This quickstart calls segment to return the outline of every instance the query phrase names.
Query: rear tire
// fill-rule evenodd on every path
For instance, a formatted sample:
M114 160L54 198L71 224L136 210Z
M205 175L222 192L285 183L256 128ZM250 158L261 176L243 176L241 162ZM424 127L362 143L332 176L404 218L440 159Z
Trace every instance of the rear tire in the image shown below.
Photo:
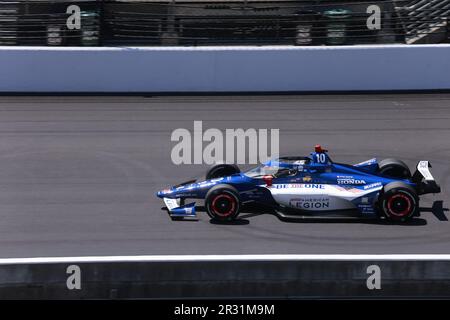
M405 222L413 218L417 214L419 213L419 198L414 188L402 182L392 182L385 186L381 195L380 195L378 203L380 212L390 221L401 222Z
M222 177L229 176L236 173L240 173L240 169L237 165L227 164L218 164L209 169L206 174L206 180L220 178Z
M411 178L411 173L409 168L403 161L395 159L385 159L379 162L379 168L378 172L383 175L393 178L403 179L407 179Z
M234 187L227 185L221 184L215 186L209 190L205 198L205 207L206 211L211 218L217 221L224 222L233 220L238 216L240 212L240 202L239 195L237 191Z

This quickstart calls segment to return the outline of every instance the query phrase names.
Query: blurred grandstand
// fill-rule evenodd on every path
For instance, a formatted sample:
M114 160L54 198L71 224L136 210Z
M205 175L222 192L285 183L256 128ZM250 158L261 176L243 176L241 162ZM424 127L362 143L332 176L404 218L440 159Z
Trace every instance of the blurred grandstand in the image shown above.
M145 46L190 45L331 45L354 44L390 44L397 43L414 44L450 42L450 0L352 1L302 1L252 0L236 1L198 0L194 1L182 0L157 1L147 0L121 0L75 1L55 0L51 1L33 0L0 1L0 45L92 46L125 45ZM77 4L81 9L81 29L68 30L66 22L70 14L66 12L68 5ZM367 24L368 19L373 13L367 8L371 5L377 5L381 10L381 24L379 28L369 28Z

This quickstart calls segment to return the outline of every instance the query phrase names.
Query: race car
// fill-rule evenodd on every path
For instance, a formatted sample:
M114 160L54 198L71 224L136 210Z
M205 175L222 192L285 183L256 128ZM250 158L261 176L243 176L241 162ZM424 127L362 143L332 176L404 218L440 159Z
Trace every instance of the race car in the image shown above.
M195 218L197 214L195 202L186 204L185 199L203 199L205 212L213 219L219 222L231 221L237 218L244 207L249 204L257 204L266 207L282 218L334 217L339 216L386 219L391 221L404 222L419 214L419 196L431 193L440 193L441 189L433 177L429 169L432 165L427 161L419 161L413 174L404 162L396 159L386 159L378 162L376 158L352 165L333 162L325 149L318 144L309 157L297 156L280 157L269 161L246 172L241 172L237 166L232 164L219 164L214 166L207 172L205 181L192 180L158 192L157 196L163 199L170 216L175 220L183 220L183 218Z

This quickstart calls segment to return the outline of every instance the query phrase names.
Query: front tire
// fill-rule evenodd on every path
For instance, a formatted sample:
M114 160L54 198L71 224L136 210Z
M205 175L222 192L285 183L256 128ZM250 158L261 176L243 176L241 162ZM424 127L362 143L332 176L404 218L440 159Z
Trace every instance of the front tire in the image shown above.
M399 222L405 222L412 219L415 215L419 213L419 198L414 188L402 182L393 182L386 185L383 189L383 191L379 198L379 209L384 216L390 221Z
M236 173L240 173L240 169L237 165L227 164L219 164L210 168L206 174L206 178L207 180L219 178L229 176Z
M205 207L206 211L211 218L217 221L223 222L230 221L234 220L239 215L240 211L240 202L239 195L237 191L234 187L227 185L222 185L215 186L209 190L205 198Z

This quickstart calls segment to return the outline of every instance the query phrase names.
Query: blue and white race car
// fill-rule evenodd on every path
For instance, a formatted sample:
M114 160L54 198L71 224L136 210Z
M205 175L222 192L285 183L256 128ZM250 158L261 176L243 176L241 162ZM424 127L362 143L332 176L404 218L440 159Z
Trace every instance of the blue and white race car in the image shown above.
M427 161L419 161L413 175L403 161L392 159L386 159L379 162L375 159L352 165L332 162L327 152L318 144L309 157L282 157L272 160L246 172L241 172L236 165L220 164L213 167L206 173L206 180L198 182L194 180L157 192L157 196L163 199L170 215L174 220L186 217L196 217L196 208L195 203L184 204L186 199L204 199L204 208L211 218L222 222L234 220L247 204L258 204L269 208L282 218L328 217L342 216L379 218L400 222L404 222L419 214L419 195L431 193L440 193L440 189L429 170L431 164Z

